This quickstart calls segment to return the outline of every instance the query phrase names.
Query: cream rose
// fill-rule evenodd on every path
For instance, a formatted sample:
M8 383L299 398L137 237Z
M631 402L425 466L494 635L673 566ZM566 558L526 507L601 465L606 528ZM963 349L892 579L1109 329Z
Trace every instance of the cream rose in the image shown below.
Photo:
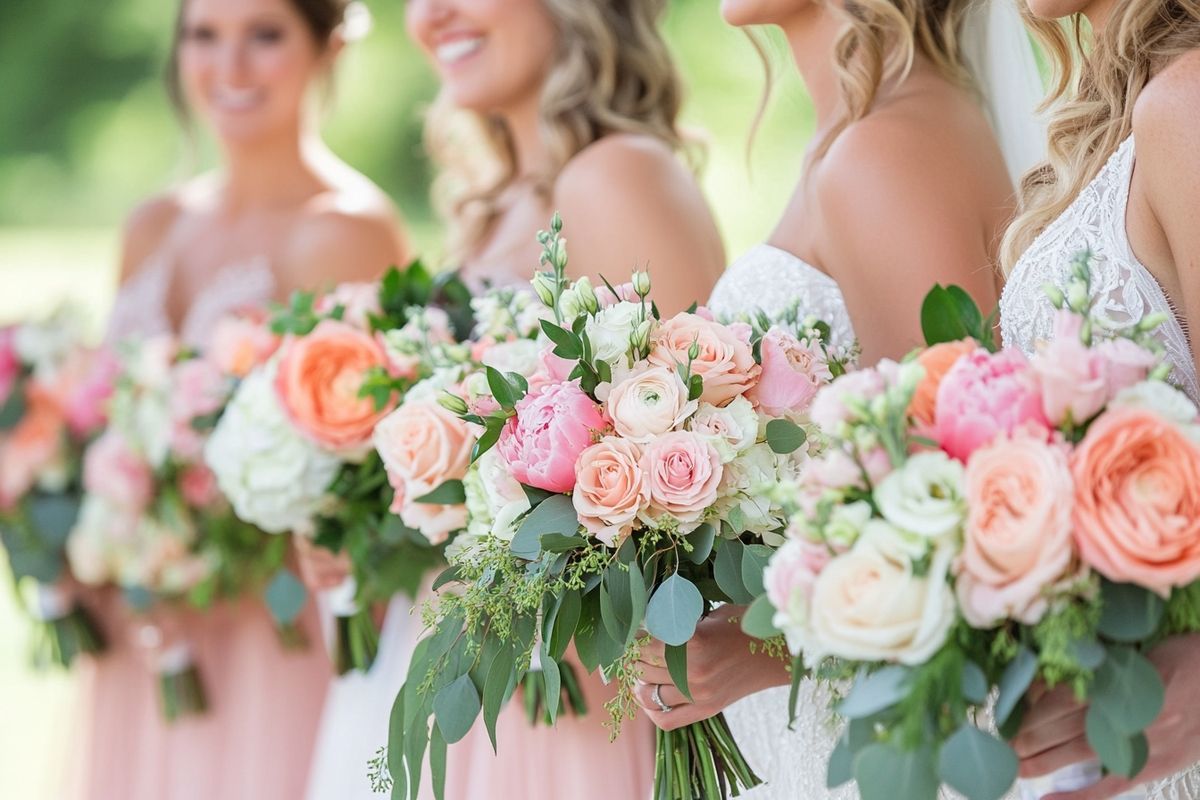
M630 533L637 515L648 504L650 495L645 473L641 463L641 450L634 442L616 437L607 437L580 455L576 466L577 480L572 499L582 525L593 535L610 547L614 547Z
M813 589L808 636L805 645L805 661L814 665L827 656L863 661L882 661L913 665L927 661L943 645L955 619L955 598L946 578L953 551L944 547L936 551L929 569L924 576L915 576L912 565L902 546L897 546L898 532L877 519L852 550L833 559L820 574Z
M645 443L678 427L696 410L698 402L688 400L688 391L677 372L661 367L650 367L631 375L614 386L606 402L606 407L617 433L634 442Z
M585 330L592 347L594 358L599 361L610 362L615 361L628 352L631 346L631 337L641 321L642 309L640 303L620 302L607 308L601 310L587 322Z
M752 447L757 442L760 419L751 402L744 397L739 396L724 407L717 407L707 403L701 403L690 423L691 430L699 434L709 437L721 456L724 463L729 462Z

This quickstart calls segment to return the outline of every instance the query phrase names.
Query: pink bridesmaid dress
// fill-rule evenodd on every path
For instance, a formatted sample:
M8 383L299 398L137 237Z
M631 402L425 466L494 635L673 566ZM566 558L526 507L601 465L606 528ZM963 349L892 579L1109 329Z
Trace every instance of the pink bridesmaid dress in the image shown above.
M280 642L269 614L257 598L225 603L205 613L182 611L171 617L172 639L187 643L206 689L208 712L166 724L159 709L157 677L145 652L134 642L143 623L130 617L113 591L93 599L110 643L105 655L81 664L81 703L85 710L79 726L81 762L69 777L69 797L81 800L295 800L302 797L322 706L330 679L330 668L312 603L298 621L309 642L308 648L288 650ZM201 346L216 320L227 311L272 300L276 285L266 260L259 260L220 271L190 307L180 333L186 343ZM112 342L132 335L170 332L165 303L170 276L167 262L159 260L148 264L124 285L118 295L108 334Z

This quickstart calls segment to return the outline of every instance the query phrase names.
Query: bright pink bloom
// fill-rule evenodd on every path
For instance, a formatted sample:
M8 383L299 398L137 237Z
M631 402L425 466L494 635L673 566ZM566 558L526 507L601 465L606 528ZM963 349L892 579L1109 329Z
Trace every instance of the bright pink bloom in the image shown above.
M554 492L569 492L574 488L576 480L576 462L580 454L599 439L610 424L602 409L583 392L578 383L574 381L549 385L528 395L516 405L516 416L508 421L498 441L498 451L516 479L526 485Z

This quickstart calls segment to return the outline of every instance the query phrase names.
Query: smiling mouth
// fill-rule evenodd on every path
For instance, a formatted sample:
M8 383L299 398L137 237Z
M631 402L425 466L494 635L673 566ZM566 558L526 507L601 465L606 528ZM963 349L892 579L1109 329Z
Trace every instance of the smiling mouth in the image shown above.
M211 94L215 106L224 111L238 112L254 109L263 101L264 93L258 89L237 89L226 87L219 87Z
M444 65L452 65L461 62L481 49L484 41L482 37L470 37L457 39L438 45L435 50L435 55L438 62Z

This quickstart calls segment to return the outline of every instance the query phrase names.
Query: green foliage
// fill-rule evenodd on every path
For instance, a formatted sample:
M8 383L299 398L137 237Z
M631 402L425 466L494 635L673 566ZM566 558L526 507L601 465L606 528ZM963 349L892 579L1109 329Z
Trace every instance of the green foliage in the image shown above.
M928 346L966 339L974 339L990 349L995 350L994 331L994 317L985 317L967 291L957 286L942 287L939 283L929 292L923 302L921 313L922 329Z

